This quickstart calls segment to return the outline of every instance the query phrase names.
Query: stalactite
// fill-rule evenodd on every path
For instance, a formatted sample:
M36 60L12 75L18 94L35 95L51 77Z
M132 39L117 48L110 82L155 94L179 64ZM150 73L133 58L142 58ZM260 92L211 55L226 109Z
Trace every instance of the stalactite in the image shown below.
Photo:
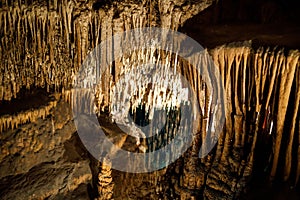
M77 98L73 100L74 90L72 86L76 75L88 52L98 44L117 32L143 27L155 24L175 30L190 16L199 11L199 7L191 6L188 2L182 6L175 5L173 1L166 1L151 2L151 13L160 12L159 19L155 16L151 16L143 5L135 5L130 9L126 4L119 7L125 10L119 13L118 7L110 7L96 11L92 10L85 4L79 8L80 3L75 1L54 1L49 8L43 4L39 6L35 2L31 8L17 4L8 9L4 7L0 9L0 32L3 36L0 41L0 57L4 62L0 63L0 69L3 74L0 78L0 100L10 100L17 97L21 88L27 88L44 87L51 92L61 89L62 99L70 103L72 108L81 104L88 113L92 112L94 103L88 92L83 90L79 92ZM207 157L201 161L205 169L213 166L217 169L205 171L207 179L206 192L211 188L218 190L223 190L229 195L233 192L225 187L218 189L216 185L218 176L228 170L234 173L233 181L226 175L222 183L229 185L233 190L238 188L252 172L254 160L256 156L255 149L259 140L265 132L273 135L276 129L271 175L273 179L277 172L279 155L284 152L285 157L284 176L285 181L291 177L294 169L292 157L293 145L300 137L296 138L297 122L299 106L299 52L293 51L286 57L283 50L264 48L253 50L248 42L225 45L212 50L212 55L215 65L219 69L225 90L226 104L226 122L224 131L221 135L214 156ZM115 62L114 78L112 65L101 75L102 84L95 87L95 96L97 108L96 112L101 113L107 108L113 119L117 120L122 117L117 115L121 105L125 105L123 113L136 112L140 105L145 105L145 113L149 115L149 120L155 120L153 116L154 111L153 104L168 110L181 100L185 101L186 90L177 90L173 93L169 92L166 87L173 89L183 87L175 73L179 72L185 76L193 89L196 89L202 116L198 134L199 138L193 145L191 157L185 159L188 163L181 181L180 186L191 189L200 189L204 183L196 183L197 177L191 175L197 172L197 151L200 144L200 137L205 138L210 120L211 110L211 94L202 80L192 66L188 66L178 59L178 55L173 55L167 52L156 52L151 49L142 49L123 56L120 60ZM12 116L4 115L0 117L0 132L16 128L22 124L44 118L51 113L51 109L56 105L51 103L32 111L26 111L18 113ZM104 162L99 177L98 192L103 196L112 197L111 165ZM141 63L158 63L162 61L164 67L158 70L157 74L166 75L165 80L161 80L158 76L153 76L152 87L147 88L146 79L140 75L148 70L140 66ZM174 135L172 128L167 126L168 133L162 137L149 148L153 150L161 145L163 140L171 140ZM286 121L287 105L289 101L295 102L292 121ZM289 127L287 147L281 144L284 126ZM298 149L296 184L300 176L300 145ZM296 90L295 100L290 100L292 85L295 79ZM247 155L240 156L239 151L244 148L246 144L251 147ZM147 151L147 147L139 146L141 152ZM108 44L107 51L112 52L112 44ZM184 14L187 9L191 9L188 14ZM131 97L131 106L127 101ZM174 71L167 75L169 69ZM256 118L254 124L251 118ZM167 86L162 84L167 81ZM119 85L115 83L120 80ZM179 150L175 149L174 154ZM211 157L215 159L210 161Z
M296 89L295 98L294 103L295 101L293 112L294 110L293 114L289 131L289 135L288 140L287 147L285 155L286 155L285 164L284 176L284 180L287 181L290 176L292 168L292 150L294 139L295 133L295 129L297 122L298 112L299 108L300 96L300 71L298 66L295 76ZM297 175L296 178L297 179L298 179ZM296 183L297 185L297 180Z
M236 147L241 145L244 136L243 129L245 117L242 112L245 107L238 97L242 92L240 88L238 91L238 86L242 85L246 86L246 83L242 83L246 80L240 77L244 77L247 75L241 73L246 72L246 66L249 58L250 52L250 47L251 43L247 42L243 43L234 43L227 46L222 46L217 48L212 51L212 56L214 60L216 65L220 70L221 77L224 83L226 103L225 107L226 125L226 132L224 142L224 146L222 152L222 160L227 158L233 141ZM218 153L217 157L220 155L222 146L218 147ZM234 114L234 119L233 123L230 119L232 114ZM230 101L233 92L234 99ZM234 75L231 79L232 73ZM232 111L235 110L235 113Z
M53 87L56 91L62 88L70 89L71 85L71 81L68 77L72 76L70 68L74 68L76 73L85 57L88 51L101 41L105 40L106 36L110 37L113 33L125 30L121 28L122 25L127 31L132 28L131 24L139 28L147 26L147 24L158 24L159 19L148 14L147 1L140 4L133 4L131 10L125 2L117 7L112 6L107 9L96 11L92 10L88 2L64 1L55 1L48 4L45 2L33 2L29 6L19 3L14 3L9 7L3 5L0 9L1 26L4 28L1 31L4 35L0 43L2 53L0 57L8 62L1 63L0 68L6 71L11 71L7 64L11 62L15 69L19 66L24 66L18 70L19 79L11 80L7 76L0 82L0 86L6 86L6 89L0 89L0 100L10 100L16 96L22 87L29 89L33 86L36 87L46 87L48 91ZM180 17L182 12L186 12L191 5L189 3L184 10L178 9L174 9L174 3L172 2L169 9L164 10L165 6L160 7L166 18L174 16L176 19L173 23L167 26L176 30L179 24L184 22ZM203 9L193 5L192 9L194 14ZM89 42L89 34L93 29L97 32L90 38L94 41ZM42 72L36 78L34 71ZM154 0L151 7L154 8L156 3ZM114 25L120 23L120 28ZM158 12L153 8L152 12ZM166 20L164 24L170 24ZM134 22L131 21L133 15Z
M63 35L68 37L71 32L70 26L72 22L71 20L73 13L73 6L72 2L62 4L64 14L56 10L48 10L46 3L41 3L38 5L34 2L30 8L19 4L14 4L9 10L5 9L1 9L1 18L3 18L4 27L4 40L1 40L1 46L3 46L6 51L5 55L8 62L1 64L1 68L5 71L12 71L18 79L7 79L1 80L0 85L6 85L7 87L1 96L1 100L10 100L11 98L15 98L20 89L25 86L29 89L31 86L42 87L46 86L48 89L53 85L58 89L62 83L64 87L70 87L70 83L66 77L70 77L69 70L64 73L58 71L63 67L58 68L56 63L60 63L63 64L60 59L63 51L70 51L67 44L66 49L62 50L64 46L56 44L63 40ZM8 33L13 31L14 40L12 40L13 45L9 45L11 36ZM63 21L65 24L67 33L63 34ZM70 62L67 65L68 59L64 59L66 66L71 66ZM7 63L11 63L12 66L8 69ZM34 72L39 72L39 76L36 76ZM44 70L50 67L52 70ZM56 74L49 74L53 73L53 68ZM66 42L70 42L68 38ZM21 59L24 55L25 59Z
M255 151L257 140L261 140L262 136L261 131L268 134L272 134L273 130L273 118L275 110L274 106L279 105L283 103L275 104L275 97L281 98L283 94L279 92L280 84L291 89L291 82L275 79L281 74L285 73L285 77L291 76L287 80L292 81L295 73L295 67L300 64L297 51L291 51L286 58L282 50L273 49L275 50L260 48L255 52L246 43L242 44L235 43L233 44L219 47L211 51L212 57L215 62L216 67L220 68L220 73L225 86L226 100L232 102L225 104L226 122L226 132L220 136L213 165L221 169L214 172L208 173L207 188L208 191L204 191L205 195L209 195L210 187L217 189L213 182L209 182L215 177L211 173L222 173L222 169L228 163L237 167L239 176L244 178L240 180L239 184L246 180L245 177L251 176L254 161L256 156ZM250 148L246 160L242 160L238 148L250 142ZM254 125L254 129L247 130L247 123L254 117L248 112L254 109L257 120ZM286 89L285 101L290 101L294 102L300 100L290 100L289 93ZM283 63L289 63L291 71L281 67ZM236 161L232 161L231 153L238 156ZM221 156L224 162L217 164ZM233 121L231 122L231 115L234 115ZM293 139L289 137L291 145ZM285 148L279 152L286 151ZM290 162L286 161L288 167ZM255 89L254 96L252 90ZM282 116L283 120L287 117ZM284 122L291 125L290 122ZM279 111L282 115L284 112ZM294 117L298 116L297 112ZM235 137L231 137L233 133ZM281 107L277 110L282 110ZM289 148L287 151L292 151ZM253 102L255 103L253 108Z
M51 110L55 107L57 103L57 99L52 99L45 105L43 105L38 108L31 110L22 111L18 113L11 115L8 114L0 116L0 133L1 133L8 130L9 129L13 129L17 128L21 125L26 123L33 122L41 118L43 119L50 114L51 114Z
M266 110L269 104L270 99L273 92L274 85L275 83L275 79L278 75L280 68L280 64L278 64L280 55L281 55L281 51L279 51L276 55L275 61L273 63L274 54L274 50L271 55L270 61L271 60L273 61L269 64L272 65L272 69L270 73L271 77L269 85L269 89L270 88L267 95L266 102L266 106L265 108Z
M281 77L279 89L278 111L276 121L276 132L274 146L274 154L271 172L271 180L275 177L277 169L280 150L281 146L281 142L284 126L286 115L287 108L289 100L291 90L299 57L299 52L297 51L290 51L290 52L287 58L283 58L283 64L281 67Z

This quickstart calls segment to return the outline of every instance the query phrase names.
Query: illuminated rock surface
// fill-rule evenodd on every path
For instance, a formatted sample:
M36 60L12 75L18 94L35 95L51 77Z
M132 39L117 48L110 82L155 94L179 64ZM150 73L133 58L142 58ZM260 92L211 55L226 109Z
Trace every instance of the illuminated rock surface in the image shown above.
M87 153L78 136L72 117L71 109L74 105L72 84L75 75L86 56L97 44L116 33L138 27L155 26L178 30L187 20L200 12L214 2L210 1L154 1L123 1L53 1L49 3L45 1L38 1L23 3L2 1L0 8L0 55L1 61L0 93L1 107L0 124L0 199L86 199L90 198L109 199L240 199L253 177L261 176L260 182L277 181L286 181L287 185L299 188L300 168L300 135L299 112L300 90L300 55L298 50L285 50L280 48L256 47L249 42L236 42L217 47L218 42L207 43L213 47L208 50L220 72L225 91L225 108L226 122L216 147L209 155L202 159L198 158L199 149L207 130L207 125L211 116L210 109L210 94L200 76L189 66L175 55L169 55L164 52L157 52L167 68L173 69L177 58L179 71L185 76L195 91L201 108L201 116L199 120L199 129L191 148L175 162L168 167L155 172L142 174L131 174L112 169L109 161L100 163ZM131 70L131 64L141 60L157 58L148 51L125 56L115 63L114 74L111 66L104 79L104 85L99 86L96 96L100 124L106 133L118 147L134 152L146 152L161 146L173 137L169 130L163 137L154 139L149 146L149 140L139 140L126 134L112 122L120 119L115 109L124 99L114 97L123 90L115 84L123 71ZM159 98L165 98L165 108L171 106L172 96L161 85L157 84L152 88L158 88L161 92L155 91L137 90L137 104L132 107L136 110L147 95L148 100L144 105L150 113L153 103ZM262 21L266 24L273 17L263 16ZM297 199L300 195L294 191L290 197ZM142 79L136 76L128 78L138 82ZM30 98L43 100L29 103ZM40 90L44 91L42 93L30 94ZM30 93L29 98L22 93ZM284 189L288 193L294 190ZM283 46L290 41L283 41ZM223 42L233 42L228 39ZM86 94L83 90L82 97ZM129 106L124 109L130 110Z

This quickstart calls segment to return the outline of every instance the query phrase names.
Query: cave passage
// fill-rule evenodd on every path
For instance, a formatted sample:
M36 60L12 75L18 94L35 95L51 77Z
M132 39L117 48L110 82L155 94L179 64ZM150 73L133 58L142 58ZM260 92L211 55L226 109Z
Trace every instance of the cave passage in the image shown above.
M300 46L299 1L295 0L225 0L169 1L149 0L142 1L120 0L116 1L82 0L73 1L41 0L37 1L25 0L14 1L0 0L0 199L197 199L300 199L300 120L299 116L300 88ZM146 49L134 49L119 57L114 56L114 41L106 44L107 54L102 59L106 60L115 59L103 73L98 84L91 84L90 90L76 90L77 76L84 65L98 65L97 60L86 61L93 50L103 41L108 41L113 36L128 30L146 27L158 27L186 34L203 46L204 55L197 60L202 64L212 59L213 70L199 69L208 76L199 73L194 66L174 51ZM117 155L120 150L139 155L156 152L172 143L176 139L181 144L190 141L188 148L178 145L163 156L133 165L139 169L153 166L160 169L145 173L133 173L115 169L110 156L103 156L101 160L86 147L85 142L90 143L95 150L104 149L107 155ZM80 125L93 133L101 129L118 149L110 148L93 138L88 141L83 141L75 124L79 118L73 116L77 109L82 110ZM224 96L224 112L222 116L216 111L220 96ZM215 118L225 120L219 135L215 135L214 128L221 122ZM224 90L211 86L206 80L219 82ZM200 159L199 154L212 146L211 151ZM97 124L88 120L94 113L97 117ZM184 48L187 41L179 40L175 43ZM148 62L161 64L154 67L142 65ZM188 56L195 53L191 46ZM152 77L143 76L151 71ZM174 153L180 155L173 160ZM86 70L86 76L93 72Z

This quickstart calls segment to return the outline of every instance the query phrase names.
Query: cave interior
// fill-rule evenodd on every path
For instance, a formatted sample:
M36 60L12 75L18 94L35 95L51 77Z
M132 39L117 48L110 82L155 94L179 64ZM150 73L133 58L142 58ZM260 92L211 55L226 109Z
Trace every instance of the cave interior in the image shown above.
M300 199L300 27L300 1L296 0L127 0L36 0L0 0L0 151L0 199L189 199ZM174 49L128 49L127 53L117 57L114 51L114 40L109 39L123 32L148 27L180 32L202 46L203 56L196 61L205 65L211 60L214 68L208 72L203 68L199 71ZM112 155L118 155L118 150L108 147L101 140L81 137L82 129L91 134L101 130L113 145L127 152L145 155L165 147L181 135L180 141L188 140L191 131L192 142L183 153L178 145L166 155L145 161L150 166L157 166L157 170L147 170L135 163L130 170L120 169L107 156L100 160L86 145ZM104 41L110 41L105 44L106 55L100 59L114 59L102 73L98 82L87 89L77 90L74 84L90 75L83 68L99 64L90 55ZM200 149L210 148L206 138L216 142L205 156L199 157ZM143 75L150 72L155 79L150 85ZM191 106L189 97L197 100L198 113ZM217 137L209 131L214 126L218 127L222 125ZM224 112L218 115L217 102L223 103ZM185 41L177 38L179 48L188 46ZM146 63L161 63L157 68L147 68ZM97 118L97 126L88 120L93 113ZM155 134L146 137L144 132L148 128ZM180 151L178 158L165 165L171 158ZM222 89L211 86L207 81L217 83ZM181 128L192 125L192 130ZM188 51L194 52L192 46Z

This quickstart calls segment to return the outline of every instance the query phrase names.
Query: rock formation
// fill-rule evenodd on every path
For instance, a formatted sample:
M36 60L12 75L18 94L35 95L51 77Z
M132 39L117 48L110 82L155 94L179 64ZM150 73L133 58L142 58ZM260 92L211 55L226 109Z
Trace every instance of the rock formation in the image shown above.
M0 72L0 106L17 99L22 100L22 91L30 92L40 89L45 90L49 96L47 101L37 108L21 110L14 113L5 113L0 115L0 197L4 199L19 199L72 198L73 192L79 191L90 183L84 198L109 199L139 199L147 197L153 199L236 199L240 198L255 172L262 168L269 179L289 181L293 186L299 185L300 171L300 134L299 111L300 89L300 54L298 50L288 50L277 47L253 47L250 41L232 43L205 50L212 58L221 75L221 81L225 90L225 124L216 146L210 154L203 158L198 157L200 147L207 133L207 128L212 120L212 96L206 84L192 66L177 55L164 51L143 50L134 52L121 58L108 68L102 82L95 89L95 102L84 104L73 98L75 77L87 55L102 41L117 33L136 28L151 26L178 30L186 20L197 14L214 2L210 0L192 1L171 0L125 1L20 1L12 2L2 0L0 7ZM87 155L77 136L71 112L75 105L97 105L86 109L95 111L98 115L101 126L118 147L134 152L146 153L163 146L173 138L178 116L174 107L175 100L186 101L185 89L171 94L158 80L148 89L148 83L139 76L147 69L134 67L150 59L154 62L159 61L164 65L159 69L179 72L190 84L199 103L200 115L196 120L197 126L192 145L179 159L166 168L146 174L132 174L118 171L113 169L109 160L102 163ZM143 121L147 117L155 121L153 111L158 102L164 102L160 107L168 111L170 117L164 133L151 139L137 133L137 140L115 127L115 122L126 124L118 114L124 108L124 114L131 113L133 121L137 121L137 113L142 109ZM167 88L182 88L182 81L171 72L173 82L169 81ZM137 70L127 75L131 82L117 82L123 74L132 70ZM137 91L124 90L124 85L129 88L136 85ZM85 97L88 102L91 98L83 90L80 95ZM131 104L125 98L129 95L135 94ZM43 177L39 182L32 176ZM127 106L119 109L119 104ZM165 71L158 71L162 75Z

